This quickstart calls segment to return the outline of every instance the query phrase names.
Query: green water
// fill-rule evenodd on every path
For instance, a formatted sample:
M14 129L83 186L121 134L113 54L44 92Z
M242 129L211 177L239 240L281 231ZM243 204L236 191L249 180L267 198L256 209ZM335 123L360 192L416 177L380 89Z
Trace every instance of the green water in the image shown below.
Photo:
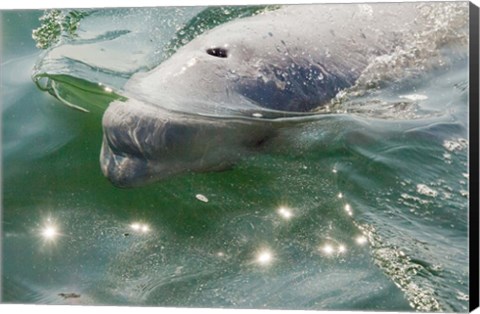
M184 175L141 188L117 189L100 172L99 158L102 136L101 121L103 109L114 96L100 93L81 80L62 89L62 95L81 104L95 104L88 113L70 109L49 94L38 89L31 79L32 70L42 54L31 37L32 30L40 26L38 11L2 12L2 159L3 163L2 236L2 303L149 305L162 306L299 309L466 311L468 304L467 211L468 207L467 118L467 63L460 60L454 67L426 74L423 80L398 84L376 96L388 100L393 94L428 94L428 100L422 101L418 110L437 113L417 119L379 119L353 114L336 115L287 130L227 171ZM94 16L79 29L101 32L104 21ZM125 65L111 81L114 88L121 86L132 69ZM104 79L115 75L80 70L71 75L84 80L89 74ZM187 22L200 11L194 8L182 12L181 24ZM105 15L120 16L139 13L111 9ZM166 46L172 33L166 28L157 30L167 35L162 40ZM80 297L63 298L59 293L76 293ZM44 231L55 227L52 238ZM162 59L145 61L148 66ZM198 193L207 198L208 202L201 201Z

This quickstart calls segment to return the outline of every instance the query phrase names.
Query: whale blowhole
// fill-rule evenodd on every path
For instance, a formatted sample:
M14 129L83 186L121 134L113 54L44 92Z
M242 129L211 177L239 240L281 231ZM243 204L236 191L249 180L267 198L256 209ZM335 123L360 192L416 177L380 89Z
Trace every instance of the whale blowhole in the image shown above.
M218 47L214 48L210 48L206 50L207 54L217 57L222 58L226 58L228 57L228 53L227 49Z

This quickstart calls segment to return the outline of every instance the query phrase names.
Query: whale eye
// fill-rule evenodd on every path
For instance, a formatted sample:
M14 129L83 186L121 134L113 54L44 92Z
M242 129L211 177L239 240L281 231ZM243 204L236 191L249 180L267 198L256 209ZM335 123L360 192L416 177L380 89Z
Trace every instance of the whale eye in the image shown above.
M210 48L206 50L207 54L217 57L222 58L227 58L228 54L226 49L217 47L218 48Z

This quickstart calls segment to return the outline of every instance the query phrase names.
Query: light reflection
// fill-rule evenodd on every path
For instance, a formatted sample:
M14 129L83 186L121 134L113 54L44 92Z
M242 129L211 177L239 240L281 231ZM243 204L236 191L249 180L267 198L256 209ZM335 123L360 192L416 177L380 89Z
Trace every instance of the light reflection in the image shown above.
M289 219L292 217L293 217L293 215L292 211L288 208L284 207L280 207L277 211L278 214L283 218L288 220Z
M61 234L59 230L58 225L55 220L54 220L50 217L48 217L42 225L41 229L39 231L39 236L41 236L45 242L54 242Z
M349 216L352 216L353 214L351 206L348 204L345 205L345 210Z
M130 226L131 229L137 232L146 233L148 233L150 231L150 227L146 224L138 223L132 223Z
M51 241L55 239L59 234L56 227L52 225L48 225L46 226L45 226L41 233L44 239Z
M131 227L130 225L131 229L132 229L136 231L139 231L141 229L141 225L137 223L133 223L132 225L131 223Z
M264 249L257 253L256 262L261 265L269 265L273 260L273 255L271 251L267 249Z
M357 244L362 245L363 245L367 243L367 239L366 237L362 235L363 236L358 236L355 241L356 241Z
M330 255L334 253L335 251L334 247L332 245L328 244L324 245L321 249L321 251L327 255Z
M343 244L341 244L335 245L331 243L327 243L320 247L319 246L319 251L325 255L327 256L331 256L335 254L337 255L337 256L346 252L347 250L346 246Z
M343 198L343 194L341 192L338 194L338 198Z

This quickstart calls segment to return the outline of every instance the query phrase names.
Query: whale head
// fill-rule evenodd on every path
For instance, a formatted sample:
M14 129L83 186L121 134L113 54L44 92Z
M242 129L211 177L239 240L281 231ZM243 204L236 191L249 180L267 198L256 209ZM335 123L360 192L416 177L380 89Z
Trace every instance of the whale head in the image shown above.
M166 109L207 114L220 114L231 111L235 112L250 109L271 110L289 112L308 112L327 103L341 90L353 84L359 73L360 66L354 61L328 56L328 45L320 43L314 36L305 36L304 31L296 25L277 24L280 19L273 11L270 15L241 19L222 25L204 33L182 47L174 54L151 71L134 75L125 87L130 94Z
M224 168L235 161L245 152L263 142L275 132L275 119L293 117L323 105L340 90L353 82L352 78L326 62L325 58L315 54L316 43L306 37L293 36L290 30L272 24L268 18L254 17L226 24L205 33L181 48L173 55L151 71L134 75L124 87L128 101L111 103L105 113L103 120L104 138L101 156L101 166L104 174L117 186L134 186L167 178L176 174L191 171L207 171Z

